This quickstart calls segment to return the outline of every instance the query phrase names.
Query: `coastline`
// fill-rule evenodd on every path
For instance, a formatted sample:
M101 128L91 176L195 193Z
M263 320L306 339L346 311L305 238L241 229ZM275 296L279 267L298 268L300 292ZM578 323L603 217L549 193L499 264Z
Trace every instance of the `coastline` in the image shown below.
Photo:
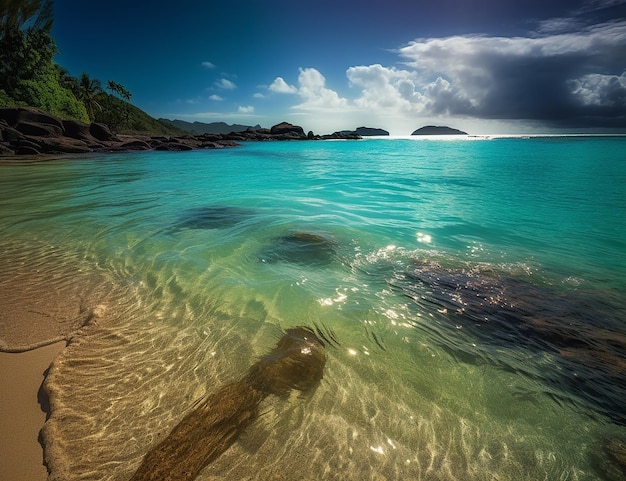
M38 109L30 107L18 107L14 108L0 108L0 157L9 157L13 158L21 156L36 157L43 155L105 153L113 153L152 150L176 152L203 149L218 149L234 147L245 141L289 141L339 139L361 139L361 136L353 132L336 132L326 135L316 135L311 131L306 135L302 127L285 122L275 125L270 129L259 128L225 134L200 134L166 135L113 133L107 125L95 122L88 124L72 120L65 120Z
M39 442L39 433L46 420L48 407L46 398L41 387L45 378L46 372L53 361L66 346L65 341L59 341L42 347L18 353L0 352L0 383L2 387L2 394L0 398L0 447L0 479L43 481L47 480L48 474L43 457L43 448Z
M76 263L45 245L39 245L32 251L21 252L19 245L5 244L0 262L0 288L3 294L0 300L0 383L2 387L0 401L0 479L42 481L47 480L48 474L44 461L43 448L39 441L40 433L49 413L48 399L42 387L51 364L63 350L75 332L91 320L94 315L94 306L87 305L93 292L94 282L104 282L95 274L84 274ZM70 278L75 282L65 282Z

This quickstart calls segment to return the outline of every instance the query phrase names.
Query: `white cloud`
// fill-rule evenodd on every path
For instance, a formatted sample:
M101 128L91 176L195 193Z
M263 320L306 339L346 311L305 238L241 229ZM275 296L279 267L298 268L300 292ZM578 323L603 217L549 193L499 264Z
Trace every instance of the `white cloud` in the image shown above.
M424 109L427 100L418 90L417 82L418 78L417 73L404 70L400 70L393 67L385 67L379 64L368 66L360 66L350 67L346 72L350 86L361 88L361 95L354 101L356 106L365 109L398 110L409 111L420 111Z
M271 91L277 93L294 94L298 92L298 89L294 86L288 85L282 77L277 77L268 88Z
M210 96L209 99L215 101L222 101L224 100L221 96L214 94Z
M209 69L213 69L216 67L213 63L208 61L205 61L201 63L202 67Z
M590 97L588 92L583 95L581 88L598 84L598 73L618 75L624 71L623 53L626 48L626 20L595 25L574 32L553 34L536 37L492 37L480 35L468 35L415 40L398 51L414 74L415 91L426 97L424 105L427 111L437 114L475 115L484 118L519 118L556 120L584 114L581 110L581 99ZM572 86L573 79L580 79L581 87ZM363 98L371 91L370 87L364 91ZM554 25L561 24L567 23L555 21ZM614 94L613 99L620 101Z
M227 79L223 78L222 78L217 81L213 84L218 88L224 90L232 90L236 89L236 85L231 81Z
M298 95L303 99L302 103L293 107L294 109L308 110L331 109L346 108L348 105L347 99L341 97L333 90L326 88L326 79L319 71L314 68L299 68L300 73L298 79Z
M358 66L349 68L346 73L351 86L361 88L361 95L354 100L356 106L363 109L388 112L392 111L417 114L446 114L453 110L457 111L462 110L469 112L472 108L471 103L458 88L442 77L438 77L433 81L427 83L422 80L416 71L403 70L392 67L385 67L379 64L367 66Z
M348 108L348 101L344 98L340 97L337 92L326 87L326 79L316 68L299 68L298 86L289 85L282 77L277 77L268 88L271 92L286 94L297 94L302 101L298 104L292 107L292 109L304 111L310 111L326 109L344 109Z
M249 105L250 106L239 106L238 111L240 113L246 113L246 114L255 112L254 111L254 107Z
M261 99L265 98L265 95L261 93L257 92L253 94L253 98L260 99Z

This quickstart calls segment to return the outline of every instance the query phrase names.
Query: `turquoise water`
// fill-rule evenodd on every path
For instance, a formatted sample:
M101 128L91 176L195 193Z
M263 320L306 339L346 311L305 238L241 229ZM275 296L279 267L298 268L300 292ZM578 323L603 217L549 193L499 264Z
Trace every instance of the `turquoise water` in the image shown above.
M52 479L128 479L149 447L169 431L197 400L242 375L255 358L269 350L286 327L313 325L337 340L327 347L328 360L323 382L310 396L268 399L263 414L238 443L202 472L198 479L626 479L615 450L626 437L626 137L548 137L544 138L372 139L353 141L251 143L229 150L111 155L0 168L0 238L5 266L52 271L50 285L68 285L79 272L82 303L93 311L93 321L82 329L55 363L46 383L53 409L43 434Z

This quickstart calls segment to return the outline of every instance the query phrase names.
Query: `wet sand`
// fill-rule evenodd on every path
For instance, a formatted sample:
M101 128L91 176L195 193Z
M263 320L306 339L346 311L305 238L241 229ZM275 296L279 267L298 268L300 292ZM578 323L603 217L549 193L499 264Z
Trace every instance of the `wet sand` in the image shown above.
M46 420L45 401L40 394L40 388L46 371L53 360L65 347L65 342L61 341L44 347L21 353L12 353L0 352L0 384L2 388L0 396L0 464L0 480L20 480L43 481L47 479L47 470L43 463L43 450L38 440L40 430Z
M46 419L47 400L41 388L47 370L52 362L64 348L68 339L90 319L94 310L84 306L90 291L86 279L90 277L72 264L64 262L63 257L48 246L40 246L38 251L21 252L18 245L4 244L0 264L0 354L0 480L29 480L34 481L47 479L47 470L43 463L43 449L39 441L39 433Z

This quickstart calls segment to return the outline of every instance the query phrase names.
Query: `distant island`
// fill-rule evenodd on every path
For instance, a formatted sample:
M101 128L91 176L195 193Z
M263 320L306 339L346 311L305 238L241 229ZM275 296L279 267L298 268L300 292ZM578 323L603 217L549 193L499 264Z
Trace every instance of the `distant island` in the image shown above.
M414 131L411 135L468 135L467 132L445 126L424 126Z
M164 124L172 126L179 129L197 134L228 134L234 132L244 132L247 130L256 130L261 129L261 125L250 126L246 125L234 124L230 125L224 122L219 122L205 123L197 121L193 123L181 120L172 120L161 118L157 120Z
M389 132L385 130L379 128L375 128L367 127L361 126L363 127L358 127L355 132L359 135L364 136L389 136Z

